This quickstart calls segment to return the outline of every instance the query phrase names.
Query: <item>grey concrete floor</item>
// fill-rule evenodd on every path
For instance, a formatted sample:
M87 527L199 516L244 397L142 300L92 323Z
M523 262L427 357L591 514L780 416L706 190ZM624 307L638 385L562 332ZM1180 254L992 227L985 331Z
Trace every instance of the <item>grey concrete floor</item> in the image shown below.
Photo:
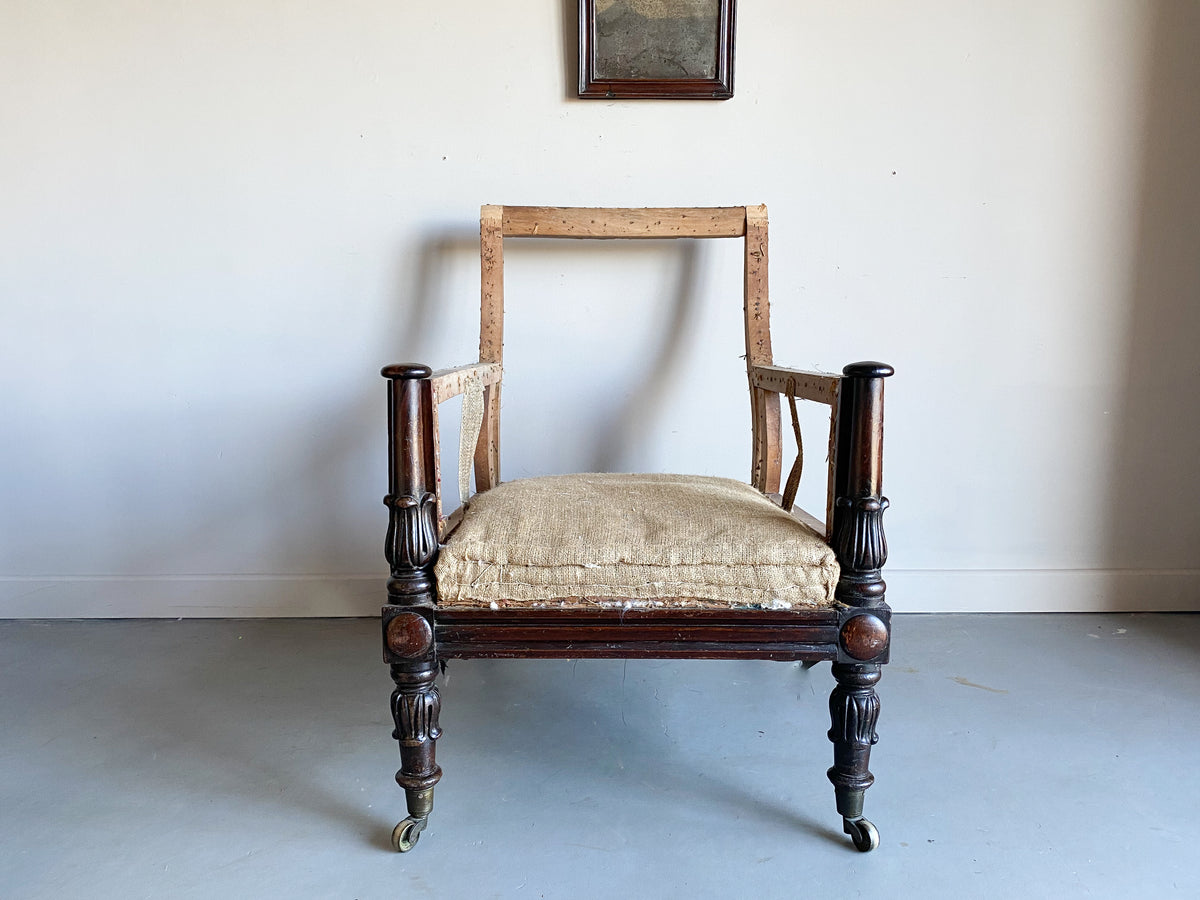
M0 897L255 897L923 897L1200 897L1200 872L1190 856L1199 836L1196 739L1200 737L1200 615L913 616L897 618L894 656L879 687L883 710L866 809L883 836L877 852L858 855L843 836L826 779L828 664L806 671L785 662L453 661L445 682L439 759L445 771L430 827L412 853L400 857L388 849L389 830L404 813L387 710L390 687L373 620L0 622Z

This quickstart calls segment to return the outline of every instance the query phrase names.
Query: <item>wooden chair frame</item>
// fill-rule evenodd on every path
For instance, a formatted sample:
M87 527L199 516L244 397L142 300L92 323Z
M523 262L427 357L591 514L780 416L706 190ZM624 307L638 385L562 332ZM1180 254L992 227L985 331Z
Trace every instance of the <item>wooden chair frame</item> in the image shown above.
M892 374L891 366L873 361L847 365L840 376L780 367L773 363L769 318L766 207L615 209L483 206L481 216L481 324L479 362L436 372L421 364L387 365L389 452L388 602L382 612L384 656L396 685L391 703L402 760L396 779L405 792L409 814L392 835L396 850L410 850L426 825L441 772L434 759L440 701L435 682L439 663L452 658L693 658L831 661L835 683L830 700L834 764L828 771L846 832L861 851L878 846L878 832L863 816L863 795L874 780L867 767L880 707L874 687L889 656L891 619L881 572L887 556L881 517L889 502L882 496L883 379ZM746 356L752 427L751 484L789 510L799 475L799 458L781 495L780 395L787 397L796 431L795 401L804 399L831 407L828 503L824 522L798 510L794 514L824 531L842 567L834 607L772 611L753 609L439 609L434 572L440 542L461 521L463 507L441 515L437 405L479 383L484 388L484 415L473 458L477 492L500 483L499 420L503 357L503 240L524 237L597 238L743 238L745 247L744 294Z

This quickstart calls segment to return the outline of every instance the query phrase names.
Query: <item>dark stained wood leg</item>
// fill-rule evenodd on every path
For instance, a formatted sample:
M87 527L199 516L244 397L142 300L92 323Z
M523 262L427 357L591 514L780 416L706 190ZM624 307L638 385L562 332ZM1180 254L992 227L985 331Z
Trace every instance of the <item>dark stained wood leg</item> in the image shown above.
M389 492L385 500L390 516L384 551L392 572L388 584L388 605L382 609L384 660L389 663L395 688L390 700L395 729L392 736L400 743L401 766L395 780L404 789L409 816L397 825L392 836L393 848L402 853L414 847L432 812L434 787L443 774L435 762L435 743L441 731L438 723L441 701L435 685L438 664L435 641L436 585L432 569L438 555L436 497L429 488L437 482L433 470L431 372L426 366L407 364L384 368L383 373L389 380Z
M887 547L881 519L889 504L882 492L883 384L892 371L887 364L868 362L845 367L838 404L832 544L842 570L835 596L839 602L856 607L884 606L886 586L881 572L887 557Z
M398 784L404 789L409 817L398 825L393 834L393 845L400 853L411 849L426 826L433 806L434 787L443 775L435 760L435 743L441 732L438 722L441 702L435 683L437 668L435 660L427 660L415 665L392 664L391 674L396 687L391 696L391 706L395 727L393 737L399 742L401 766L395 777Z
M879 740L875 731L880 709L875 687L881 676L880 663L887 661L890 649L890 610L885 601L886 586L881 572L888 556L882 518L889 504L882 491L883 383L893 373L890 365L866 361L845 367L838 403L832 545L842 570L834 596L843 606L838 661L831 666L837 684L830 697L831 728L828 735L834 746L834 765L828 770L845 830L860 851L874 850L880 841L874 825L862 816L864 793L874 780L868 768L871 747Z
M875 730L879 715L880 705L874 687L882 675L879 664L866 665L834 663L832 667L837 684L830 697L831 728L828 735L834 746L834 763L827 774L835 789L837 808L844 821L844 830L853 838L856 848L865 852L878 846L878 835L871 823L862 817L864 793L874 782L868 767L871 747L879 740Z

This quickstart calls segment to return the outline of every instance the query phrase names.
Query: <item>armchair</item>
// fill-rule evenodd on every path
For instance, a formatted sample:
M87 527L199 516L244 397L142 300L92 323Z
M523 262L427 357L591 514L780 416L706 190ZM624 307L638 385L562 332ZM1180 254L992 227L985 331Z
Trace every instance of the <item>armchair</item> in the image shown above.
M845 831L861 852L878 847L878 832L863 815L863 794L874 781L867 767L880 708L875 688L890 651L891 616L885 600L882 474L883 381L893 370L880 362L853 363L837 376L782 367L773 364L767 282L767 217L765 207L610 209L483 206L481 218L481 329L479 363L435 372L420 364L387 365L389 454L388 601L382 612L384 652L395 686L391 703L402 764L395 778L404 790L409 814L392 833L395 850L411 850L428 822L441 770L434 760L441 700L435 684L439 664L451 658L687 658L831 661L835 682L829 702L834 764L828 771ZM743 238L745 342L752 431L750 484L717 478L657 475L574 475L500 482L499 425L502 373L504 240L531 236L565 238ZM830 408L828 497L823 519L793 507L803 458L796 401L823 403ZM464 394L464 429L460 467L461 506L447 513L442 509L438 411L441 401ZM800 453L781 489L781 396L787 401ZM477 491L468 498L466 472L473 463Z

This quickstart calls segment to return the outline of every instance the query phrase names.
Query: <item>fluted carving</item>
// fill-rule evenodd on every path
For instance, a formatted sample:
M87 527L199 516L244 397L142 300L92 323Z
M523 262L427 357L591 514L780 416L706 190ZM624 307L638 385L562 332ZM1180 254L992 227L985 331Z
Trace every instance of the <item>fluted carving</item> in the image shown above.
M833 543L841 566L860 572L880 569L887 561L887 547L882 521L883 512L889 507L889 501L883 497L866 496L858 498L840 497L835 501L840 514L840 527Z
M396 728L394 737L403 744L413 746L437 739L441 733L438 721L441 706L439 693L434 685L430 684L427 688L414 693L407 693L398 687L392 694L392 710Z
M841 575L835 593L836 599L848 605L866 607L883 605L885 597L886 586L880 571L887 558L887 548L882 521L883 512L888 508L889 502L885 497L866 495L857 498L839 497L835 504L835 529L832 544L841 567Z
M880 711L879 700L873 689L868 688L864 691L845 689L839 686L832 694L830 700L831 726L829 736L832 741L872 745L878 741L878 736L875 730Z
M880 678L881 670L878 664L836 664L832 667L837 683L830 697L831 728L827 734L834 745L834 764L828 771L828 777L835 788L839 812L849 818L862 816L863 793L875 781L868 768L871 747L879 740L875 730L880 711L880 705L874 687Z
M395 780L405 791L410 815L422 819L428 816L432 806L433 788L443 774L435 759L435 742L441 734L439 719L441 701L434 682L437 671L436 663L431 659L418 664L392 665L391 671L396 687L390 700L395 728L393 736L399 743L401 765Z
M436 502L434 494L427 492L417 497L410 495L388 495L384 501L390 511L389 524L385 542L385 554L394 576L401 576L414 569L425 569L432 565L438 552Z

